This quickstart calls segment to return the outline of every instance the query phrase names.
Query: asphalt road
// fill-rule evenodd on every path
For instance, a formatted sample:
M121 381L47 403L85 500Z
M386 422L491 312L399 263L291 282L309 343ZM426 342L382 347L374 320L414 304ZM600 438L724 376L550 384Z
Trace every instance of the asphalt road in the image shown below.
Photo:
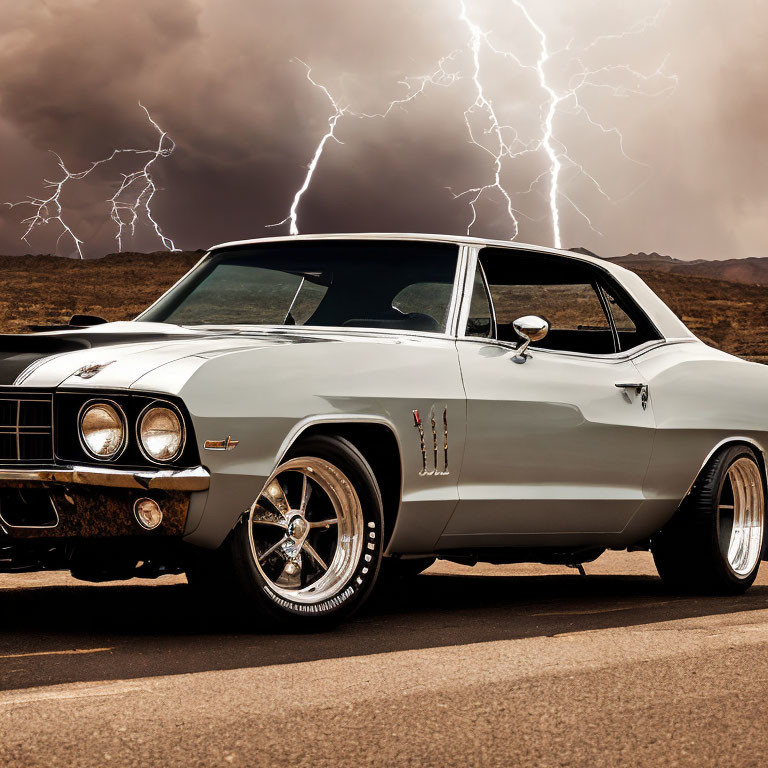
M202 614L182 578L99 586L82 584L59 574L0 576L0 766L120 766L273 765L308 766L385 765L704 766L768 764L768 564L749 594L736 598L691 598L666 595L646 553L609 554L587 567L586 579L565 568L529 566L478 566L472 569L443 563L380 599L351 623L323 635L261 635L243 630L237 616L212 619Z

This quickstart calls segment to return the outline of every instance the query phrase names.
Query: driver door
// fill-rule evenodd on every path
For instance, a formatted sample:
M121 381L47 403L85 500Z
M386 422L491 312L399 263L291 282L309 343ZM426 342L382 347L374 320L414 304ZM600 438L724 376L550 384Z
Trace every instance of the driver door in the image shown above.
M622 337L636 342L652 331L632 319L600 283L599 271L587 263L562 257L485 249L481 253L466 337L456 342L467 399L467 433L464 459L459 478L459 503L440 540L439 548L555 545L594 540L594 534L618 532L625 527L643 500L642 488L651 453L655 424L645 382L628 355L616 350L621 344L614 316L621 316ZM531 346L524 363L517 356L511 322L519 316L541 315L551 323L548 336Z

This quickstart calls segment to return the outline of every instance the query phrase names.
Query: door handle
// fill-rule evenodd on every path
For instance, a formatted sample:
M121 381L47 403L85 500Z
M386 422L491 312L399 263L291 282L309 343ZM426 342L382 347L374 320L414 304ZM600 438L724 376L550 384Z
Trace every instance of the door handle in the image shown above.
M634 389L636 395L640 395L641 399L642 409L646 411L649 397L649 387L647 384L639 383L616 383L615 387L625 390Z

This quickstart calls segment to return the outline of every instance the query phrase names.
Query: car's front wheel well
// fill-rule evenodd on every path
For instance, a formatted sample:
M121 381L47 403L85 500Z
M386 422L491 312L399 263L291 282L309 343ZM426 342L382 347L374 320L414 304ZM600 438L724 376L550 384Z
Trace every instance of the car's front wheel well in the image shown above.
M311 426L298 435L297 442L311 436L324 435L343 437L354 445L361 453L373 471L380 489L383 504L385 537L385 546L391 537L400 507L402 484L402 465L399 445L393 432L387 425L376 423L354 422L352 423L324 423Z

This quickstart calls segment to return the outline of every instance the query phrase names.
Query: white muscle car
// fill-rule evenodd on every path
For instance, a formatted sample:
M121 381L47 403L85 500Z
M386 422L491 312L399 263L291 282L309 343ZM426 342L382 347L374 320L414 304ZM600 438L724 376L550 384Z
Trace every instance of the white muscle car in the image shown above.
M216 246L181 280L136 320L0 338L0 570L68 569L77 577L94 581L187 572L190 584L244 596L259 621L312 626L346 617L363 603L383 573L418 573L439 557L464 563L529 561L579 566L609 549L651 549L663 581L678 589L737 593L752 584L764 552L765 451L768 432L768 370L702 344L636 274L596 258L524 245L444 236L365 234L264 239Z

